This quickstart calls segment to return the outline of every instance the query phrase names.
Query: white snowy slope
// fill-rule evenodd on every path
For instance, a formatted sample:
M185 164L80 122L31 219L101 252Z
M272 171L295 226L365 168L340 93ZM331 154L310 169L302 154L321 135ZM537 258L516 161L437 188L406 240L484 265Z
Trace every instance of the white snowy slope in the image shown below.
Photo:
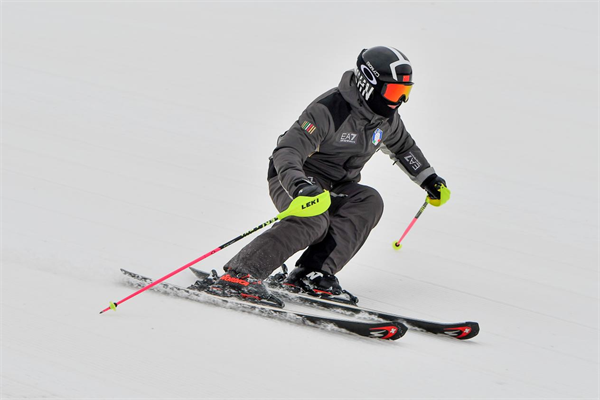
M301 399L434 398L535 399L598 398L598 285L598 2L299 3L99 2L2 2L2 398L121 399ZM447 180L454 196L446 206L426 209L398 252L391 249L426 197L384 154L376 154L364 170L363 183L376 187L387 202L384 217L356 258L339 275L342 285L360 297L362 305L415 317L447 322L475 320L481 324L480 336L465 342L410 331L398 342L382 342L296 325L147 292L100 316L97 312L134 291L123 283L120 267L158 278L277 215L266 188L267 160L279 135L290 127L310 101L339 82L342 72L353 67L360 49L377 45L396 46L413 61L415 86L409 103L400 108L406 125L440 175ZM197 264L207 270L221 267L249 238ZM186 270L169 281L187 286L195 279Z

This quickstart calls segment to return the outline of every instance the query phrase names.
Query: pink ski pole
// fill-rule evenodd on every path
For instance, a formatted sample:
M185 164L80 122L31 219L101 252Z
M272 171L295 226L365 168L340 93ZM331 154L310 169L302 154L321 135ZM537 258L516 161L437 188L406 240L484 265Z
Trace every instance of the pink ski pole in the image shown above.
M398 250L402 247L401 242L412 228L415 223L425 209L428 203L428 201L426 200L413 219L404 232L399 240L393 242L393 249Z
M331 203L330 193L325 191L315 197L300 196L294 199L288 208L279 214L274 218L266 222L218 247L198 258L190 262L142 288L117 302L110 302L110 306L99 312L101 314L111 309L116 311L117 306L147 290L199 262L259 230L275 222L291 216L300 217L309 217L319 215L326 211L329 207Z

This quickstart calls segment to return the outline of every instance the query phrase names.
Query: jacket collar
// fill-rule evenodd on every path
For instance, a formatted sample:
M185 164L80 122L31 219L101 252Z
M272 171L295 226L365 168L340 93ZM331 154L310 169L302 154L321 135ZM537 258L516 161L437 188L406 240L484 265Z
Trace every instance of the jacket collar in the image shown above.
M373 123L380 123L387 119L386 118L377 114L372 111L361 97L356 86L353 69L344 73L338 86L338 90L347 103L350 104L351 108L357 112L361 117ZM395 116L398 113L394 113Z

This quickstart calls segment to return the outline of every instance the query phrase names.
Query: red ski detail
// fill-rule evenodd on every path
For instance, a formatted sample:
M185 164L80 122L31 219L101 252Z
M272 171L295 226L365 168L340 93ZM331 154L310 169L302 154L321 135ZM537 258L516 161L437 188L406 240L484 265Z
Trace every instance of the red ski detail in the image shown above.
M459 339L464 337L470 334L472 330L472 328L468 326L464 326L462 327L458 327L446 328L443 330L448 331L452 331L446 333L448 334L455 337ZM459 333L455 331L463 332L459 334L457 334Z
M250 284L248 281L241 279L235 278L227 274L225 274L219 279L233 283L239 284L244 286L248 286Z
M387 331L387 335L383 336L379 336L384 333L376 332L371 332L371 336L380 338L381 339L388 339L393 336L398 332L398 328L395 326L380 326L382 327L370 328L371 331Z
M316 293L320 293L330 295L334 295L330 292L325 291L321 290L316 289L312 290Z
M261 298L257 296L247 294L243 293L240 293L241 297L246 298L252 298L257 300L261 300Z

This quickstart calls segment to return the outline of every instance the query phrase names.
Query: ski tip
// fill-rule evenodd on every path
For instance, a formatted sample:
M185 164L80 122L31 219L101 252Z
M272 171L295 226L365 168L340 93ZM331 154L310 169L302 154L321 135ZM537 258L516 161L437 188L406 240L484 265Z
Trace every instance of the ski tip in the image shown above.
M392 245L395 250L400 250L402 246L401 244L395 241L394 241Z
M397 322L389 322L391 323L376 326L369 329L369 337L374 338L385 340L397 340L404 336L408 329L404 324Z
M468 321L462 324L450 327L444 329L444 334L457 339L462 340L467 340L472 338L478 335L480 328L478 323L473 321Z
M408 332L408 327L405 325L400 323L398 324L399 328L399 333L397 339L401 338L402 337Z
M477 322L469 321L465 324L468 324L471 328L471 332L463 337L464 338L460 338L464 340L466 339L470 339L478 335L480 331L480 327L478 323Z

